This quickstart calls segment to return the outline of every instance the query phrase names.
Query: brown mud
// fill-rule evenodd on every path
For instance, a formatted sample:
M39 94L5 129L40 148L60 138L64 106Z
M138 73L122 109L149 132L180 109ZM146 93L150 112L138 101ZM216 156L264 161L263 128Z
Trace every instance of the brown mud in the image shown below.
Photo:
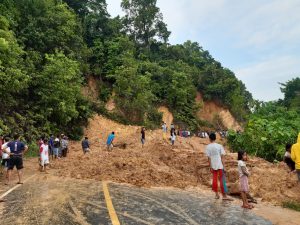
M126 183L144 187L175 187L185 189L191 187L204 186L209 189L211 182L211 176L204 150L209 140L195 137L189 138L184 138L178 137L174 149L167 140L163 140L161 130L146 131L146 143L143 149L140 142L140 127L134 126L125 126L109 120L101 116L95 116L89 123L85 133L89 138L91 142L91 153L84 155L81 149L80 142L72 142L70 145L70 152L68 157L64 159L58 160L52 163L53 173L63 177L70 177L80 179L109 180L121 183ZM295 174L289 173L285 165L281 163L276 165L259 158L251 157L247 164L252 174L249 181L251 193L254 197L264 202L270 202L276 204L280 204L285 201L296 201L300 202L300 197L299 192L300 188ZM230 193L235 194L239 193L236 153L231 153L226 149L227 153L225 166ZM116 135L115 146L112 152L107 152L105 144L106 137L111 131L115 131ZM218 139L219 143L225 140Z

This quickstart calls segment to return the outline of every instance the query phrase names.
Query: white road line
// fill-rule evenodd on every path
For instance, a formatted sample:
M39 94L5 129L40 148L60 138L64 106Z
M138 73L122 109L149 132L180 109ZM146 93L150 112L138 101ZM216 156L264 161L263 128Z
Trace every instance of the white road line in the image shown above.
M18 184L16 185L10 189L0 196L0 200L1 199L7 195L11 192L16 189L23 184ZM36 174L33 175L28 178L24 180L24 183L36 176Z

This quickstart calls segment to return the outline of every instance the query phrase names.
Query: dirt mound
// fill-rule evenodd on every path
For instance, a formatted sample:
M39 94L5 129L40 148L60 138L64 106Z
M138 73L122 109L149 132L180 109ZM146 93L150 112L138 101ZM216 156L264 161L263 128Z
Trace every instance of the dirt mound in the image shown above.
M225 127L229 129L240 130L241 130L241 126L239 124L232 115L230 111L221 106L220 106L213 101L208 101L204 102L201 93L197 93L196 101L202 105L202 107L197 114L200 119L212 122L216 116L220 117Z
M167 125L169 128L170 126L173 122L173 115L169 110L168 108L164 106L160 106L158 109L158 111L162 113L163 115L163 120Z
M194 186L204 185L209 189L211 182L211 174L207 164L207 158L204 153L205 144L208 144L208 140L195 137L189 138L184 138L178 137L174 148L172 149L169 143L162 138L161 131L146 131L146 144L143 149L140 142L140 127L134 126L125 126L111 121L100 116L95 116L90 122L85 134L90 138L91 144L91 154L83 155L79 142L72 142L70 146L70 153L67 159L58 160L51 165L57 175L83 179L108 180L147 187L154 186L169 186L183 188ZM300 201L299 189L295 174L289 174L286 167L283 164L275 165L258 158L251 158L247 165L253 175L250 178L250 188L253 195L265 201L277 203L288 200L296 200ZM227 180L230 187L230 192L234 194L238 193L238 179L236 153L228 153L226 156L226 162ZM112 131L116 131L116 136L115 147L112 152L105 151L106 147L105 142L107 135Z

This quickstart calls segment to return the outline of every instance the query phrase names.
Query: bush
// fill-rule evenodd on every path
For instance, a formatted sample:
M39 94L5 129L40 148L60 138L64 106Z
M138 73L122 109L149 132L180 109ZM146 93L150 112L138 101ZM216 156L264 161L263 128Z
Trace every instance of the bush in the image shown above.
M233 131L230 131L228 137L228 141L231 148L235 151L242 149L246 150L250 154L261 157L272 162L275 160L281 160L285 151L285 145L288 143L295 143L300 127L300 118L297 112L278 106L272 102L264 105L251 115L243 133L237 133Z
M28 145L28 150L25 155L26 158L38 157L39 155L39 148L37 144L38 143L32 142L31 141Z
M282 206L284 207L282 208L288 208L293 210L298 211L300 212L300 203L296 202L288 201L287 202L283 202Z

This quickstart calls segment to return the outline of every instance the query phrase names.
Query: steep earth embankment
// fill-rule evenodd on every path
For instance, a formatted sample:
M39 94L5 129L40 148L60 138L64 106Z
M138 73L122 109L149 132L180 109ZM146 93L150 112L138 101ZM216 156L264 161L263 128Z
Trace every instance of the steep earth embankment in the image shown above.
M211 183L211 175L207 163L207 158L204 153L205 144L208 144L208 140L195 137L189 138L184 138L178 137L174 148L171 147L168 141L162 139L162 135L160 130L152 131L146 131L146 144L143 149L140 142L140 127L134 126L125 126L109 120L101 116L96 116L88 122L90 123L85 132L90 139L91 143L91 153L86 155L82 153L80 142L72 142L70 146L70 153L67 159L58 160L52 164L53 172L58 175L82 179L109 180L141 186L147 187L154 186L169 186L183 188L204 185L207 189ZM269 202L278 203L289 200L296 200L300 202L299 188L295 174L289 174L287 168L282 164L275 165L259 158L252 157L247 164L252 174L250 178L250 185L251 193L256 197ZM229 153L227 148L226 162L227 178L232 193L238 193L238 175L237 168L236 153ZM105 144L106 137L112 131L116 132L115 147L112 152L107 152Z
M197 92L196 102L201 104L202 106L197 115L200 119L205 120L211 122L213 122L214 119L217 115L221 119L224 126L228 129L240 130L242 129L240 124L238 123L229 110L217 104L216 102L212 101L205 101L204 103L201 93Z

